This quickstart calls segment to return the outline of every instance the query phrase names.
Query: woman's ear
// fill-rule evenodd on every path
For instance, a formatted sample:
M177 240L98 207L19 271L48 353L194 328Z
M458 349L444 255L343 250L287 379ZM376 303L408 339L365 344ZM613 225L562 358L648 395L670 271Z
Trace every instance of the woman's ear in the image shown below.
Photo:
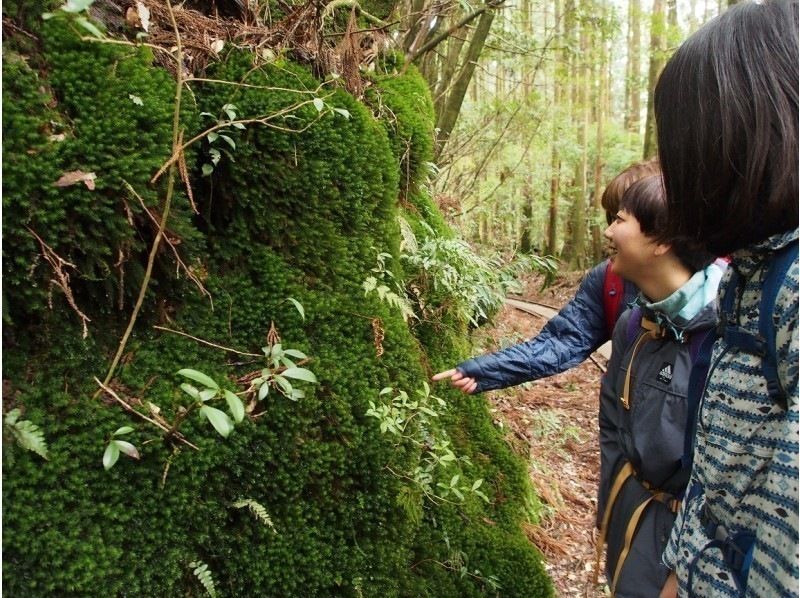
M672 244L656 243L654 250L654 254L656 257L660 257L670 252L672 248Z

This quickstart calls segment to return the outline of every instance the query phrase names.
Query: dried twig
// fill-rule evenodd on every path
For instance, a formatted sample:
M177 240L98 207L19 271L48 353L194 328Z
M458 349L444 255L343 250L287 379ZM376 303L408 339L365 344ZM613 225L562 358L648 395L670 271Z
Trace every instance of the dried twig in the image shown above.
M167 433L169 433L170 429L159 422L148 417L142 413L136 410L121 398L108 386L95 377L94 379L100 387L101 391L106 392L110 397L116 401L127 411L143 419ZM197 446L188 441L182 434L175 434L175 438L179 441L196 450L200 450Z
M26 226L27 231L40 243L42 254L45 259L51 266L57 279L51 279L51 284L57 286L62 290L69 305L81 319L83 328L82 338L86 338L88 334L87 322L91 322L91 319L82 312L78 307L76 303L70 286L69 275L64 269L65 267L69 268L76 269L75 265L63 259L30 228Z
M183 336L191 339L195 341L215 348L245 356L259 357L263 358L264 354L256 354L239 351L235 349L227 347L208 341L199 338L183 332L156 325L154 328L163 331Z
M163 164L151 179L151 184L156 182L164 173L164 172L178 161L185 150L198 141L206 137L210 133L237 124L247 125L248 124L260 124L273 129L293 133L301 133L307 130L321 118L321 112L316 118L306 125L298 129L293 129L272 124L270 121L279 118L297 110L306 105L313 104L314 98L285 108L275 113L259 117L247 119L240 119L222 122L210 127L181 145L176 146L171 157ZM321 89L322 85L318 88Z
M152 245L139 295L127 327L120 342L117 352L113 359L103 384L108 384L113 376L142 307L151 276L155 260L166 226L169 215L174 189L175 169L171 167L168 179L168 184L161 221ZM179 67L176 76L176 86L173 117L173 155L179 151L180 146L179 141L181 133L180 128L180 113L182 89L182 72ZM176 42L176 56L179 65L182 61L182 49L180 36L174 17L170 0L165 1L175 30Z
M213 299L211 295L199 279L182 260L176 247L170 239L168 235L164 234L164 240L172 250L178 264L178 267L183 269L188 278L194 282L202 294L206 295L210 301L213 310ZM143 199L133 188L127 181L122 181L130 193L136 197L145 212L153 223L158 229L160 225L159 222L146 206Z

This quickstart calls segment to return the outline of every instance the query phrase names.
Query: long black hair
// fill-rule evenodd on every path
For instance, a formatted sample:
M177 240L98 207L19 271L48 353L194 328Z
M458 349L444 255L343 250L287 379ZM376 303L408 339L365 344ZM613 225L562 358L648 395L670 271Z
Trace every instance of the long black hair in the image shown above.
M798 227L798 0L767 0L761 3L748 2L736 5L698 30L680 47L666 65L655 89L655 109L660 159L670 212L664 237L686 237L703 243L715 255L723 255L777 233Z

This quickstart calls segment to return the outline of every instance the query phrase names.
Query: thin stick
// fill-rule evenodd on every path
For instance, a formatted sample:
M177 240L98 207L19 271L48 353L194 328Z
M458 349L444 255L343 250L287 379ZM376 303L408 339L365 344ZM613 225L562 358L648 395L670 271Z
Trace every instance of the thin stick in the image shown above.
M251 119L240 119L219 123L207 129L194 137L184 144L176 146L171 157L166 161L151 179L151 184L156 182L167 169L174 165L184 151L194 143L204 138L211 132L237 124L260 124L278 130L294 133L302 133L319 120L320 116L304 127L299 129L291 129L287 127L281 127L277 125L272 125L269 121L277 118L297 110L306 105L313 103L315 98L289 107L279 111L273 114Z
M144 301L158 250L163 237L170 211L172 197L174 192L175 172L174 161L169 173L168 186L162 216L150 253L141 288L127 328L120 342L117 352L105 377L104 384L108 384L112 378L123 353ZM173 155L180 156L182 149L179 143L181 133L179 129L180 120L181 95L183 86L182 79L182 50L180 34L177 25L170 0L166 1L176 38L176 58L178 62L178 68L176 72L176 80L175 103L173 117Z
M197 276L193 274L186 264L182 260L176 248L166 235L163 237L172 250L178 264L179 269L182 268L186 274L188 278L193 281L202 294L206 295L209 299L213 311L213 298L208 290L204 286ZM144 201L140 196L127 181L123 180L123 182L132 195L136 197L145 212L156 227L159 228L159 222L145 205Z
M216 344L199 338L183 332L156 325L154 325L153 328L167 332L183 336L191 339L197 342L226 351L246 356L258 357L263 358L264 354L255 354L246 352L242 352L235 349Z
M152 424L165 432L170 432L169 428L158 422L148 417L142 413L136 410L122 399L109 387L104 384L95 376L94 379L103 391L104 391L115 400L127 411L134 414ZM195 450L200 450L198 447L187 440L181 434L176 434L175 438Z

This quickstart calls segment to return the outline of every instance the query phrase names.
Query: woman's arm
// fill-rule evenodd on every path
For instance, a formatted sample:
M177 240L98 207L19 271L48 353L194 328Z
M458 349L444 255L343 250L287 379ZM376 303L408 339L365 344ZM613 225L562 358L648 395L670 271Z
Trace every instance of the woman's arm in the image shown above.
M435 381L450 378L454 386L465 392L480 392L508 387L556 374L567 370L584 361L588 356L608 339L604 310L603 287L607 262L602 262L586 274L574 298L551 319L537 336L530 340L497 352L480 356L458 364L455 369L442 372L433 377Z

